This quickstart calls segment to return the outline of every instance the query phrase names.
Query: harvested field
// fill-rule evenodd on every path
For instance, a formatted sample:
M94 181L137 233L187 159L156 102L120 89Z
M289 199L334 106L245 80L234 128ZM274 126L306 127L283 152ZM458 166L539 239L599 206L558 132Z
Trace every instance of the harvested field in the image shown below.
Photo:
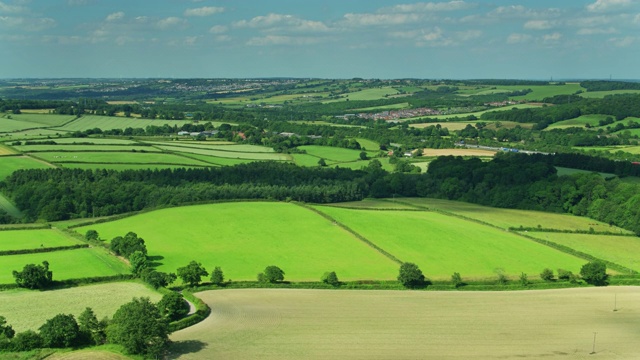
M423 149L423 157L448 156L484 156L491 157L495 155L496 151L485 150L475 149Z
M433 292L411 291L338 291L267 289L208 291L196 294L212 307L212 315L199 324L172 334L171 358L186 359L335 359L511 359L534 358L559 359L638 359L637 339L640 335L640 287L609 287L515 292ZM591 356L594 332L598 332L595 353ZM613 312L615 295L619 311Z

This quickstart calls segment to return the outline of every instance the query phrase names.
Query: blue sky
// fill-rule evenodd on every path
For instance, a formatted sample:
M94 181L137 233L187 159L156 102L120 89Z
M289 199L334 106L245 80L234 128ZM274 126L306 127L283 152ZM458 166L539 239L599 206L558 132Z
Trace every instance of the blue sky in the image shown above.
M93 0L0 0L0 77L263 77L382 78L518 78L522 79L599 78L640 79L640 0L580 0L482 1L464 0L424 2L367 0Z

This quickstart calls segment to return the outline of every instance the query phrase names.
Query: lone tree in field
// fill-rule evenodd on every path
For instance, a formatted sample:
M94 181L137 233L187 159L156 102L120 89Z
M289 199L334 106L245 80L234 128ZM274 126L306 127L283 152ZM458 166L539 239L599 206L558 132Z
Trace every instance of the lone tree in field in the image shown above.
M210 281L214 284L218 285L219 286L223 284L224 282L224 276L223 272L220 267L216 266L212 272L211 275Z
M187 266L183 267L177 269L177 276L182 279L183 283L188 283L192 287L197 285L201 282L201 278L209 275L205 268L202 265L202 264L195 261L191 261Z
M123 305L117 310L107 328L107 339L109 343L122 345L129 354L138 354L147 357L161 357L168 343L168 324L166 320L160 313L157 307L147 298L135 298L130 302Z
M400 267L399 272L398 279L404 286L409 288L423 286L425 283L425 277L422 272L417 265L413 263L409 263L405 262Z
M550 268L545 268L540 274L540 278L545 281L553 281L554 279L554 275L553 270L549 269Z
M283 281L285 274L283 270L276 266L271 265L266 267L263 273L258 274L258 281L265 282L275 283L279 281Z
M48 287L52 281L52 271L49 270L49 263L43 260L42 265L28 264L25 266L21 272L13 270L13 275L18 286L31 289L42 289Z
M455 288L458 288L464 285L461 275L457 272L454 272L452 276L451 277L452 282Z
M95 230L88 230L85 235L85 239L89 241L94 240L94 241L99 239L99 235L97 231Z
M598 261L594 261L586 264L581 267L580 273L581 277L588 283L597 286L606 286L608 282L607 283L606 265L602 262Z
M336 286L340 285L337 275L333 270L332 272L328 272L324 273L321 279L322 282L329 285Z

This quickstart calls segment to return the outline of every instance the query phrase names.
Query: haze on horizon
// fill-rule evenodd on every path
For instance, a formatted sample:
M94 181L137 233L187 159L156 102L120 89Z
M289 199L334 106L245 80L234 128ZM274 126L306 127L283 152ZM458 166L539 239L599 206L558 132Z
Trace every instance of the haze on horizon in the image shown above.
M314 1L276 0L272 1L188 0L129 1L123 0L0 0L0 78L72 77L113 78L174 77L191 78L304 77L335 78L511 78L530 79L591 78L640 79L640 0L504 1L455 0L451 1L413 2L404 0L342 1L332 0Z

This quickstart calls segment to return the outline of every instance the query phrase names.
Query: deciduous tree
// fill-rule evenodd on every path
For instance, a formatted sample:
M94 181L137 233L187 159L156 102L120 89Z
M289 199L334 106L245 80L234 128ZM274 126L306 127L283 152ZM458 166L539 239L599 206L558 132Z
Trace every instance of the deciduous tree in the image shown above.
M399 271L398 280L406 287L416 287L421 286L425 284L425 277L422 272L416 264L412 263L404 262L400 267Z
M42 265L28 264L19 272L14 270L13 275L18 286L33 289L43 289L50 285L52 281L52 271L49 270L49 263L43 260Z
M195 261L191 261L188 265L177 269L177 276L181 278L184 283L188 283L190 287L191 286L195 286L199 284L203 276L205 277L209 275L205 268L202 265L202 264Z

